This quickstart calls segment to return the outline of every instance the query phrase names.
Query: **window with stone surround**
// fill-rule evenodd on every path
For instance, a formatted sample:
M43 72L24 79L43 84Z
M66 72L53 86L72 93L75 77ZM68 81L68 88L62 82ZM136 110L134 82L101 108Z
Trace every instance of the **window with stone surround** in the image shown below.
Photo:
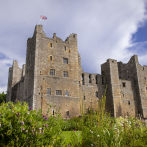
M47 88L47 95L51 95L51 88Z
M126 83L124 82L122 82L122 86L125 87L126 87Z
M67 49L65 45L64 48L65 52Z
M51 49L53 46L53 44L51 42L50 45Z
M63 62L64 64L68 64L68 58L63 58Z
M55 69L50 69L50 75L53 75L51 76L55 75Z
M98 91L95 92L96 97L98 97Z
M62 91L60 90L56 90L56 95L62 95Z
M65 96L69 96L69 91L67 89L65 92Z
M66 115L69 116L69 111L66 111Z
M53 58L51 57L53 56L50 56L50 60L51 62Z
M63 75L64 77L68 77L68 71L63 71Z

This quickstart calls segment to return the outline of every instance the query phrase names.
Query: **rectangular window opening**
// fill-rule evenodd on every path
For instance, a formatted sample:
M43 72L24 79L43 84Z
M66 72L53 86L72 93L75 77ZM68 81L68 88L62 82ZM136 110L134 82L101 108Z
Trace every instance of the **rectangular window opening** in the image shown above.
M89 83L92 83L92 77L90 73L89 76Z
M47 95L51 95L51 88L47 88Z
M95 92L96 97L98 97L98 91Z
M68 64L68 58L63 58L63 62L64 64Z
M55 75L55 69L50 69L50 75Z
M84 85L85 84L84 75L83 73L82 75L82 85Z
M64 77L68 77L68 72L66 71L64 71L63 74Z
M56 90L56 95L62 95L62 91L60 90Z
M50 61L52 61L52 56L50 56Z
M67 90L66 89L65 96L69 96L69 91Z
M126 87L126 83L124 81L122 84L123 87Z
M66 111L66 115L69 116L69 111Z

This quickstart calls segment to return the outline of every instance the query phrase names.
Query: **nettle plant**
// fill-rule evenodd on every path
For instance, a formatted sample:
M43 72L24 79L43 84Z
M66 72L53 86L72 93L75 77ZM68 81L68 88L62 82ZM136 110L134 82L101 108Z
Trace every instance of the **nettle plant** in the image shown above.
M56 144L60 145L61 139L61 138L57 137L60 135L62 131L61 127L63 122L63 120L58 116L55 117L46 115L42 115L41 111L29 110L27 104L18 102L19 103L14 104L11 102L7 102L9 103L2 103L0 106L0 146L8 145L9 146L19 146L34 145L32 146L39 145L39 146L46 145L52 145L56 146Z

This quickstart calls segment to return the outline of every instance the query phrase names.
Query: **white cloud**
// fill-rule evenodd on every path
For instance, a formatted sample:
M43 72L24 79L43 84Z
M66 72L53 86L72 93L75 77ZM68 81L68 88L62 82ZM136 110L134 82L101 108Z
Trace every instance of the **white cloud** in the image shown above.
M27 38L32 36L34 27L36 23L39 23L39 19L40 15L46 15L48 19L43 25L47 36L51 36L52 33L56 32L59 37L64 38L71 33L78 33L78 43L79 51L81 55L83 69L89 72L100 72L100 64L104 62L108 58L112 58L124 61L130 57L134 52L126 49L132 45L132 39L131 41L132 34L136 32L139 26L143 23L146 18L145 13L145 0L76 0L72 1L66 0L23 0L25 1L16 0L10 1L6 0L6 1L1 2L0 9L1 26L0 35L0 52L6 55L12 59L16 59L22 64L25 60L26 42ZM7 77L7 72L6 69L4 75L0 75L0 81L6 85ZM8 69L7 64L3 64L0 68L1 72L3 68Z

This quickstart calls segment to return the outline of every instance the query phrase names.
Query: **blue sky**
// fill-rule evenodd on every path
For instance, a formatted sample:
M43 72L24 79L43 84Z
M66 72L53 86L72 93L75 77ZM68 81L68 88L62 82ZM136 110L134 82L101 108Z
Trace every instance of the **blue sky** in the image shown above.
M18 60L20 67L25 63L26 51L26 44L27 38L33 35L34 28L36 24L42 23L46 34L48 37L52 37L52 34L55 32L58 36L64 40L69 34L74 33L78 33L78 48L81 56L82 62L82 66L84 71L91 72L100 73L100 65L106 61L109 58L117 59L119 61L128 62L129 58L134 54L138 54L140 63L147 65L147 4L146 0L61 0L0 0L0 21L1 19L0 28L0 91L6 91L8 75L8 69L12 63L14 59ZM40 15L45 15L48 19L44 22L40 22Z

